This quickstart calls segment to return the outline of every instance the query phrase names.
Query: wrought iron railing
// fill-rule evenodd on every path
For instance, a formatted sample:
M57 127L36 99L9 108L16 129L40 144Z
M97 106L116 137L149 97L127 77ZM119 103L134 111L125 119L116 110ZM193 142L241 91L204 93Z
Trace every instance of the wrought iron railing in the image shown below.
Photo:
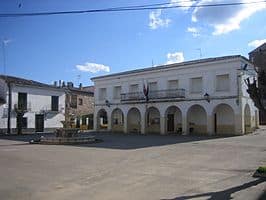
M148 98L149 99L153 99L151 100L158 99L181 98L185 98L185 89L169 89L167 90L163 90L149 91ZM146 99L144 93L142 92L135 92L131 93L122 93L121 96L121 101L145 100Z

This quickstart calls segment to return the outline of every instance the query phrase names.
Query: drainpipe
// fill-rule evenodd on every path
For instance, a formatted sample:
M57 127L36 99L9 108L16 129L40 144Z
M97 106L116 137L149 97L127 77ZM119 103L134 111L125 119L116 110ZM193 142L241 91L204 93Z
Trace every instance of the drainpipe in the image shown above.
M11 84L9 81L8 86L8 114L7 129L7 133L10 134L11 132L11 111L12 107L11 109L12 103L12 97L11 88Z

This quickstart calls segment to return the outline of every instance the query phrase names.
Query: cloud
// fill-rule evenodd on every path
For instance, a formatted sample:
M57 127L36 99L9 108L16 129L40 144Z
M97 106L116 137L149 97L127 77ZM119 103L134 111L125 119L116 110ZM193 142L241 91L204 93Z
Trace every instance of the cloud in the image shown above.
M260 46L266 42L266 39L261 39L263 40L254 40L248 43L248 46L256 48Z
M199 30L197 28L193 27L188 27L187 30L187 32L193 33L192 34L193 37L197 37L200 36Z
M201 22L206 23L214 28L213 35L219 35L228 33L234 30L236 30L240 28L240 24L243 20L247 19L257 12L266 9L266 2L251 4L246 4L235 6L230 6L208 7L198 7L193 10L192 17L192 21L195 22ZM224 0L201 0L197 5L224 3L228 3L228 1ZM247 3L251 2L250 1L250 0L242 0L239 2Z
M168 26L171 21L170 19L162 19L161 17L161 13L162 13L161 9L159 9L155 11L151 11L149 15L149 21L150 19L149 26L152 29L156 29L160 27L168 27Z
M183 62L184 61L184 57L183 52L176 52L172 53L168 53L167 56L167 60L166 64L170 64Z
M194 4L195 4L195 0L187 0L183 1L177 0L170 0L170 4L171 2L170 6L183 6L179 8L183 10L186 11Z
M108 66L102 65L104 64L99 64L86 62L84 65L76 65L76 68L80 71L87 72L96 73L102 71L106 72L110 72L110 67Z

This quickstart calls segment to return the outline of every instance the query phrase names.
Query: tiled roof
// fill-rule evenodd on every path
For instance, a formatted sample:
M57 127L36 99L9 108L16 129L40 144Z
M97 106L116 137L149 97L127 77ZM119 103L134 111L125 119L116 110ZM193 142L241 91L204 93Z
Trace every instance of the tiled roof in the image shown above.
M31 80L21 78L12 76L4 75L0 75L0 78L4 80L5 80L6 83L12 83L18 85L31 86L47 88L59 89L62 90L62 88L54 87L56 86L46 84L39 82Z
M240 55L233 55L229 56L217 57L211 58L201 59L189 61L184 62L180 63L169 64L161 65L153 67L143 68L144 69L139 69L128 71L117 73L101 76L91 78L92 81L98 79L106 78L116 76L120 76L125 75L138 73L151 71L156 70L173 68L180 67L188 65L199 64L210 62L212 62L226 60L238 58L241 58L247 61L247 62L251 62L248 59Z
M265 43L261 45L255 49L248 53L251 54L257 52L261 50L265 50L266 48L266 43Z

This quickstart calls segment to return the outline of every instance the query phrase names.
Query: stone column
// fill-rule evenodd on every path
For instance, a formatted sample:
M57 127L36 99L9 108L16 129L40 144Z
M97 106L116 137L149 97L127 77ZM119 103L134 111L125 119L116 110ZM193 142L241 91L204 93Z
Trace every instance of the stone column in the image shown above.
M160 133L161 135L165 135L166 134L165 127L166 119L165 121L165 116L163 115L161 115L160 120Z
M188 134L187 121L187 116L188 115L184 114L182 116L182 135L188 135L189 133Z
M208 114L207 117L207 134L210 135L214 135L213 119L213 116Z
M112 130L112 124L111 113L109 112L107 112L108 125L107 130L110 131Z
M94 131L98 131L97 130L98 123L97 112L94 112L93 119L93 127Z
M124 121L123 126L124 124L123 129L124 134L125 133L129 132L127 130L127 117L128 116L124 115Z

